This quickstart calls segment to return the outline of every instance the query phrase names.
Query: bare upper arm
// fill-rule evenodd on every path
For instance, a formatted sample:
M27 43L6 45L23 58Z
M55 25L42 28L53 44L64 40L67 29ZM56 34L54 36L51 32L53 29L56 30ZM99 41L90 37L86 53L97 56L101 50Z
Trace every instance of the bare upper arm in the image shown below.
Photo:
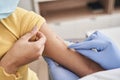
M51 38L56 36L54 32L48 27L47 23L43 23L43 24L40 29L40 33L41 32L48 38L46 39L51 39Z
M60 64L66 67L77 74L81 76L82 76L93 73L94 72L102 70L102 69L99 65L85 57L81 55L76 52L69 49L68 48L66 44L65 46L64 40L59 38L59 36L48 27L46 23L44 24L43 24L40 30L46 37L47 39L45 46L45 48L44 52L46 56L51 58L53 59Z
M47 24L48 23L44 23L41 27L40 30L46 37L47 39L46 44L45 51L47 54L49 50L49 55L52 51L53 53L51 54L54 54L56 50L54 50L55 47L60 47L59 44L62 44L61 48L62 46L66 46L63 39L61 38L52 30L51 29ZM58 45L57 46L57 44L58 44ZM58 48L56 48L56 49L57 49Z

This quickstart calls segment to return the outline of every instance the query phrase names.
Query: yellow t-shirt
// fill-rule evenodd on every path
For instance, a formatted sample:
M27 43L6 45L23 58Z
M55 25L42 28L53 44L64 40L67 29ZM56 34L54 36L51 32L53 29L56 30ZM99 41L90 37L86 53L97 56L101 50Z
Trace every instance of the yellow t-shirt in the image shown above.
M31 11L27 11L23 9L19 8L17 8L8 18L0 20L0 58L7 52L20 37L26 33L32 30L32 29L35 25L39 27L40 29L41 25L45 22L45 19L39 15L38 15ZM1 66L0 69L0 80L38 80L36 75L33 71L29 69L27 65L22 67L18 70L17 74L18 76L17 78L16 75L12 74L7 74Z

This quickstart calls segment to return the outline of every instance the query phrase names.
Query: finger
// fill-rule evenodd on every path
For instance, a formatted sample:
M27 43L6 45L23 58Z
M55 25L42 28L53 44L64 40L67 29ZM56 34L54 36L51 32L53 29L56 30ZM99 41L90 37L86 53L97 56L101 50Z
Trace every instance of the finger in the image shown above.
M36 36L37 31L38 33L38 28L36 26L32 29L33 30L27 33L23 36L20 38L27 40L31 39L35 34Z
M103 34L98 31L96 31L90 35L85 41L89 41L103 36ZM102 38L101 37L101 39L102 39Z
M38 41L42 38L44 38L46 42L46 37L45 36L42 32L38 31L40 32L37 32L36 37L37 37L37 41Z
M38 39L36 40L38 40L42 37L46 39L45 35L43 33L39 31L38 31L36 35L36 36Z
M43 33L39 32L38 32L36 36L37 36L38 39L36 39L38 40L33 43L40 46L41 44L41 46L45 44L46 40L46 38Z
M90 50L95 49L99 51L100 50L102 50L106 48L108 44L106 41L98 40L94 40L92 41L86 41L78 43L73 44L68 47L71 48L72 48L76 50Z
M85 42L81 42L73 44L67 47L70 47L68 48L79 49L77 50L82 49L87 49L85 50L93 48L95 44L93 43L95 42L89 41L83 41Z
M94 50L77 50L75 51L87 57L95 55L97 55L95 54L100 52L97 52Z
M44 57L45 61L46 61L50 68L55 68L56 67L56 63L51 59L47 57Z
M97 38L97 35L93 33L94 34L91 34L87 39L86 37L85 41L90 41Z
M108 41L109 40L110 42L110 37L109 39L106 35L99 31L97 31L93 33L100 39L103 39Z
M81 54L94 61L98 63L98 61L96 60L100 59L101 55L102 54L93 50L76 50L77 52Z

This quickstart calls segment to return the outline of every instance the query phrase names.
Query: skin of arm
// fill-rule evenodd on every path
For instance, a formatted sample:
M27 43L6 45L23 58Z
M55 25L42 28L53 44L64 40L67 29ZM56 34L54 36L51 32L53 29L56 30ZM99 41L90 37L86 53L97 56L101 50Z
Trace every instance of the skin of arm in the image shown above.
M54 60L65 67L77 74L78 76L82 77L89 74L103 70L103 68L96 63L89 59L79 54L74 51L67 48L67 45L65 45L64 40L60 39L57 34L56 34L50 29L46 23L44 23L41 28L40 31L46 36L47 40L45 44L44 56L46 56L53 59Z
M99 65L85 57L67 48L67 45L65 45L64 40L60 39L49 27L48 28L46 23L44 24L43 24L40 30L40 32L42 32L45 36L47 39L46 43L45 44L44 55L53 59L60 64L72 71L81 77L95 72L103 70ZM18 48L21 44L21 46L26 45L30 44L29 43L24 41L27 39L22 37L21 39L23 40L19 40L19 42L13 46L1 60L0 62L0 66L4 67L4 69L5 69L7 73L12 73L10 74L16 73L16 72L19 67L29 63L37 59L41 55L37 54L35 55L38 57L30 57L29 55L29 59L25 60L24 60L25 58L24 57L31 54L27 54L30 53L32 54L35 53L35 48L33 51L32 48L33 50L32 43L31 46L32 49L25 49L26 50L29 52L24 52L22 56L16 54L19 54L19 49L20 51L24 51L25 50L20 50L20 48ZM41 53L42 51L41 47L38 46L40 45L36 45L39 43L34 44L35 47L33 47L38 49L36 52ZM31 34L30 32L30 37L35 34L36 34L36 30L35 32ZM15 52L15 51L17 47L18 49L16 53ZM14 58L15 55L18 58ZM21 47L21 49L23 49L25 48ZM38 42L41 44L41 41ZM44 41L45 41L44 39L43 43L44 45ZM33 53L31 52L34 51ZM20 43L22 42L22 44ZM39 49L37 48L39 47ZM22 60L24 61L21 61Z

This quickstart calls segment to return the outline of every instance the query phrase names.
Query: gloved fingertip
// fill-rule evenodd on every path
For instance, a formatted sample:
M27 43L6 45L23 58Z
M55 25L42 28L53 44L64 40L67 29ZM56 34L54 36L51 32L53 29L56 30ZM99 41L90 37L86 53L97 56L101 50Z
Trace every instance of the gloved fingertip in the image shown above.
M97 36L95 34L91 34L91 35L87 37L85 41L90 41L96 38Z
M69 44L68 48L72 48L74 46L70 45Z
M96 34L94 35L99 36L103 34L99 31L96 31L92 34Z
M75 48L77 45L77 43L73 44L72 44L67 47L69 48Z

